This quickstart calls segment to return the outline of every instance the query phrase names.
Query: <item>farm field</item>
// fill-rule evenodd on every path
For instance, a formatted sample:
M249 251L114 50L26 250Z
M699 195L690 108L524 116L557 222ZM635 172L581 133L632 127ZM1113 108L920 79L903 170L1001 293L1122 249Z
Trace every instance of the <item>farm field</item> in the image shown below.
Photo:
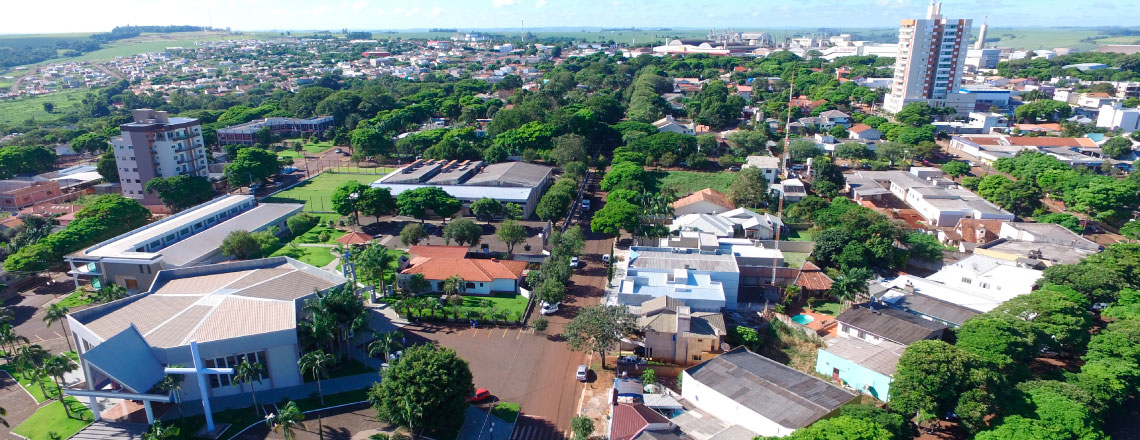
M730 172L704 172L682 171L659 171L651 173L657 181L657 190L671 189L678 196L684 196L709 187L726 194L736 173Z
M11 100L0 101L0 125L11 124L20 124L29 119L33 119L39 122L55 121L65 116L80 105L83 97L91 89L69 89L49 94ZM43 108L44 102L51 102L54 106L53 114L46 112Z

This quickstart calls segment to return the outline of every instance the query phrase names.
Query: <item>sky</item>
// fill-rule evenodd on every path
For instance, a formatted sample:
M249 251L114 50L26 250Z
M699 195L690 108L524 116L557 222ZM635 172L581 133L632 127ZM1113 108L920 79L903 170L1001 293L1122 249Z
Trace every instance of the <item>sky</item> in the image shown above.
M247 31L268 30L392 30L435 27L467 29L519 28L522 20L527 28L590 26L611 27L734 28L738 29L846 27L894 27L900 19L924 16L928 0L498 0L205 0L183 1L149 0L53 0L49 2L10 0L0 18L0 34L110 31L115 25L203 25ZM945 0L941 11L947 18L971 18L979 25L986 15L991 26L1098 26L1137 25L1135 0Z

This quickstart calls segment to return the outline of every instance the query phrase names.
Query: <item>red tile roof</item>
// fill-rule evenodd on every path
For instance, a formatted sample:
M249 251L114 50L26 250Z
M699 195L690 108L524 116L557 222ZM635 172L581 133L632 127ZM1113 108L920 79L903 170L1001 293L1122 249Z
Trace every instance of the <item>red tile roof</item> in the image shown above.
M810 262L805 262L802 267L800 273L795 282L796 285L806 290L821 291L829 290L833 282L827 275L823 273L819 267Z
M872 129L868 124L859 123L849 128L848 131L852 133L860 133Z
M443 258L425 258L421 257L413 260L414 264L401 272L403 274L423 274L427 280L444 280L454 275L459 275L464 281L473 281L490 282L496 279L520 279L528 263L522 261L489 259Z
M674 209L679 208L703 201L707 201L730 210L736 209L736 206L728 200L725 194L707 187L690 195L677 200L672 205Z
M462 246L449 246L427 245L414 245L409 250L410 254L417 257L436 258L451 258L460 259L465 258L469 248Z
M373 238L372 236L359 232L354 231L344 235L336 240L339 243L347 245L352 245L369 243Z
M634 404L620 403L613 408L613 413L611 423L610 440L630 440L636 437L647 428L649 424L660 424L669 423L669 420L660 414L641 404Z

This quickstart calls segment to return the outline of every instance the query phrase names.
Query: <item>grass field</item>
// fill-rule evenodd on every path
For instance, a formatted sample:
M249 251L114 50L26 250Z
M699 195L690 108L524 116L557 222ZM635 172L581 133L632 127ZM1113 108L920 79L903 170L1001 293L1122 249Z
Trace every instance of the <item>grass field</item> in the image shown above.
M796 252L784 251L783 253L785 266L797 268L801 267L806 260L809 254L804 252Z
M60 33L56 34L16 34L0 35L0 47L22 48L42 46L54 46L57 42L64 41L74 41L88 38L92 33Z
M318 267L322 267L332 262L335 258L331 252L331 248L323 247L311 247L303 246L293 247L285 245L269 256L271 257L282 256L286 256L306 263Z
M706 188L710 188L727 194L729 186L736 174L731 172L714 172L668 171L666 172L651 172L657 182L656 190L671 189L677 196L681 197Z
M8 125L21 124L30 119L39 122L48 122L57 120L66 115L79 106L84 95L92 90L88 89L67 89L50 94L17 99L0 101L0 125ZM46 112L42 107L47 101L54 105L53 113Z
M994 43L987 43L1005 47L1011 47L1021 49L1039 49L1072 48L1086 50L1094 48L1096 44L1080 41L1084 39L1102 36L1102 32L1092 29L1076 29L1068 28L1064 29L1050 28L1001 28L996 27L988 29L988 38L1000 37L1001 41Z
M508 312L508 317L516 315L520 315L524 312L528 302L528 299L518 294L500 293L489 296L483 296L467 295L463 296L463 307L481 307L482 301L489 301L492 307Z
M24 378L13 365L6 364L0 365L0 369L6 372L10 375L33 396L37 403L41 403L51 398L55 398L57 394L56 391L56 386L53 380L45 376L32 377L30 372L28 378ZM44 385L41 391L40 384ZM46 396L44 391L47 392Z
M305 143L302 147L303 150L311 154L317 154L322 153L333 147L332 141L321 141L323 142L309 143ZM284 141L287 142L291 145L295 143L300 143L302 139L297 138L293 139L288 139Z
M157 34L144 34L138 37L117 41L100 50L90 52L76 57L55 59L47 62L90 61L102 61L111 60L117 57L126 57L149 52L162 52L168 47L179 47L190 48L195 46L195 42L202 41L217 41L222 40L256 38L251 36L232 36L222 32L179 32L181 33Z
M365 184L372 183L376 179L363 175L326 172L281 193L262 201L268 203L305 203L304 211L313 211L332 212L331 196L335 188L345 182L356 181Z
M86 292L81 291L77 291L70 294L58 303L59 304L70 309L73 308L89 304L94 301L86 295Z
M15 434L19 434L30 440L51 440L55 434L57 438L67 439L91 423L93 416L90 410L80 402L71 397L66 397L64 400L72 414L71 418L67 417L64 411L63 404L57 401L39 408L26 420L11 431Z
M322 225L318 225L293 240L298 243L313 244L320 243L331 244L335 244L337 239L346 234L347 232L332 228ZM319 235L324 232L329 233L329 238L324 241L319 240Z

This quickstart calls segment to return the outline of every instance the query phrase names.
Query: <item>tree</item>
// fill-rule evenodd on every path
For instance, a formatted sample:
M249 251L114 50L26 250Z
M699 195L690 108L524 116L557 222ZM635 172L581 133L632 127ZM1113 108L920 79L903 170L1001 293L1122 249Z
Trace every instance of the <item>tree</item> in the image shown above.
M400 241L405 246L411 246L416 245L428 236L422 224L412 223L404 226L400 233Z
M849 404L840 407L840 415L853 418L872 422L876 425L882 427L891 433L893 440L909 440L917 436L912 432L912 428L905 418L899 414L890 412L871 404Z
M792 160L799 162L814 157L819 156L822 152L813 141L802 139L797 139L792 141L788 147L788 152Z
M832 439L855 440L893 440L892 433L883 427L869 420L859 419L848 416L840 416L819 420L804 428L795 430L792 434L784 437L757 437L757 439L767 440L780 438L794 440L828 440Z
M180 417L181 419L183 416L181 405L181 400L179 395L182 390L181 384L187 376L179 374L164 374L163 379L157 384L155 386L158 390L162 391L170 395L178 408ZM179 364L169 365L172 367L180 368L183 366Z
M871 276L870 272L866 268L860 267L848 267L843 270L834 280L829 292L833 297L846 305L856 301L868 292L867 282Z
M620 339L636 331L635 318L624 306L595 305L580 309L574 319L565 327L563 335L566 339L569 347L575 351L585 351L597 353L602 359L602 365L605 366L604 354L621 340Z
M919 127L932 124L932 109L929 103L923 102L914 102L905 105L895 116L896 120L904 124L910 125L912 127Z
M543 196L536 207L535 212L540 219L550 221L557 221L567 216L574 196L572 192L560 188L556 185L548 190Z
M1005 319L987 314L982 314L969 319L958 329L956 347L975 356L981 364L1013 381L1021 380L1028 375L1027 364L1035 353L1033 335L1027 323Z
M443 236L445 242L449 242L453 240L460 246L477 246L481 240L482 230L477 224L469 219L461 218L451 222L444 227Z
M590 225L592 231L614 236L619 235L621 230L633 233L640 224L642 208L632 203L622 200L615 200L606 202L603 208L594 213Z
M647 385L651 384L655 384L657 381L657 376L655 370L651 368L647 368L641 376L641 380L643 384Z
M52 378L57 390L56 394L68 417L71 417L69 407L65 401L65 396L62 390L65 375L77 369L77 368L66 355L47 355L42 361L42 369L44 373Z
M474 394L473 378L467 362L457 356L454 350L432 345L416 345L406 350L400 360L382 372L383 379L369 390L368 399L377 412L378 418L392 424L404 427L413 433L431 432L438 438L455 436L462 425L467 406L466 399Z
M54 324L58 322L64 327L64 333L70 335L70 332L66 329L67 315L69 312L69 308L59 303L49 305L42 319L49 329ZM66 342L67 340L68 350L73 351L70 343L71 337L64 337Z
M85 133L74 138L71 142L71 147L73 151L80 154L85 153L96 154L108 150L110 147L107 138L101 135L93 133Z
M523 210L518 204L514 203L508 203L504 206L503 213L504 217L508 219L517 220L522 219L523 215Z
M350 143L355 151L367 155L375 155L386 154L393 146L390 138L382 133L374 129L358 127L350 132Z
M1051 213L1034 217L1034 220L1041 223L1052 223L1059 224L1070 230L1079 234L1083 232L1084 228L1081 223L1080 219L1071 214L1063 213ZM1124 234L1122 227L1122 234L1126 235L1128 234Z
M614 189L623 188L633 189L638 188L644 188L648 176L641 165L629 162L621 162L613 165L603 178L599 186L602 191L610 191Z
M908 346L899 360L889 392L891 407L903 414L916 415L919 421L937 417L954 408L960 393L970 388L969 377L971 362L970 356L943 341L933 340L922 340Z
M105 182L112 183L116 183L120 181L117 164L113 150L109 148L99 159L96 165L96 169Z
M142 435L142 440L174 440L180 438L180 428L177 427L170 424L166 424L161 421L157 421L152 425L151 425L147 432Z
M845 143L842 143L836 146L834 155L838 158L853 160L858 159L870 159L874 158L874 153L866 145L855 142L849 142Z
M369 187L362 192L357 202L357 208L359 212L366 215L373 216L379 221L379 216L391 214L396 211L396 199L392 197L390 189L385 187Z
M193 206L208 200L214 196L214 188L207 178L201 176L181 175L168 177L156 177L147 182L145 189L148 194L157 194L165 205L174 209L182 209Z
M318 349L318 350L311 351L302 355L298 361L299 368L302 373L311 375L316 379L318 388L318 393L321 405L324 406L323 392L321 386L321 377L327 375L328 370L336 361L334 356Z
M221 245L221 250L224 255L229 255L241 260L253 258L260 254L261 250L261 246L249 231L241 230L235 230L226 236Z
M546 279L537 287L536 292L540 300L546 304L553 304L560 303L566 296L564 284L559 280L552 277Z
M767 204L768 196L768 181L761 169L749 167L743 169L734 177L729 189L729 198L736 206L741 207L760 208Z
M1129 156L1132 152L1132 141L1122 136L1116 136L1107 140L1101 147L1103 152L1107 155L1115 159L1123 159Z
M344 182L336 188L331 196L331 202L334 209L337 213L343 216L352 215L358 220L359 206L359 202L363 197L364 192L370 188L356 180Z
M320 223L320 218L306 213L302 213L288 218L286 222L287 227L291 235L298 236L307 232Z
M764 131L754 130L737 130L728 136L727 140L735 147L734 151L738 149L749 154L764 154L767 150L767 143L769 139L768 133ZM714 148L716 145L715 136L710 135ZM701 137L698 137L699 142Z
M833 137L837 139L844 139L848 138L849 134L847 128L841 125L837 125L828 130L828 134Z
M575 134L566 134L553 139L554 148L551 152L551 157L555 162L560 167L572 162L582 162L587 158L586 145L586 139L582 136Z
M938 239L932 235L920 232L915 232L906 235L906 243L909 247L912 255L928 261L938 261L942 259L942 246Z
M254 182L264 181L278 172L280 167L276 155L268 151L256 148L241 148L232 162L225 167L225 173L231 186L239 187L248 185Z
M396 203L400 214L413 217L423 221L426 217L429 210L444 218L450 217L458 212L462 207L462 203L457 199L438 187L432 187L418 188L402 192L398 195Z
M477 219L482 220L488 223L495 217L502 214L503 208L501 203L491 198L484 197L471 203L469 207L472 213Z
M381 286L386 285L385 272L393 258L386 247L374 242L357 255L356 260L358 272L366 278L379 282Z
M969 174L970 170L970 166L964 162L958 161L951 161L941 166L942 171L953 177L963 176Z
M391 355L392 351L399 350L401 347L398 331L388 331L386 332L373 332L374 340L368 344L367 348L369 356L376 357L380 354L384 354L383 358L385 362L391 361Z
M595 428L593 420L586 416L582 415L577 415L571 421L571 427L574 434L573 440L588 440L594 431Z
M1092 322L1087 309L1090 303L1088 298L1067 286L1046 285L1030 293L1015 297L995 308L991 315L1005 319L1028 322L1028 329L1035 334L1035 341L1042 346L1058 349L1084 346L1089 339L1089 332Z
M255 416L260 415L256 397L256 393L253 382L261 383L266 372L262 364L255 362L251 363L248 358L243 358L241 362L234 370L233 382L236 384L249 384Z
M295 435L294 430L305 428L303 421L305 417L295 402L291 401L280 407L280 412L276 414L270 414L266 419L266 423L274 433L280 430L285 440L291 440L295 439Z
M515 246L526 241L527 236L525 228L515 220L508 219L503 221L500 225L496 233L498 239L506 245L508 254L512 254Z

